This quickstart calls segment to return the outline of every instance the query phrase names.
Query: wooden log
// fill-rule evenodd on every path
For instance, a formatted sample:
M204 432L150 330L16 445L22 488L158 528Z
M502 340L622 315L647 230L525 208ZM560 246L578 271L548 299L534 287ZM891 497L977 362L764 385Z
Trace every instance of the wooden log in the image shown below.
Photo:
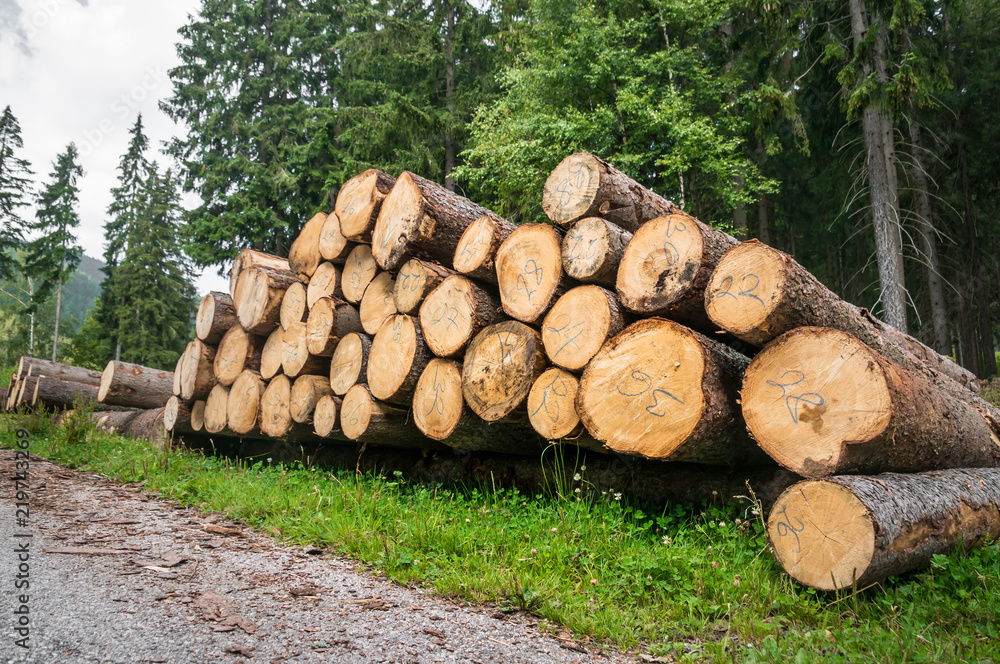
M328 216L321 233L319 247L321 256L323 260L342 265L355 245L343 235L339 218L335 212L331 212Z
M27 376L19 380L9 408L10 411L16 411L19 409L28 410L32 408L31 402L39 377L33 376Z
M212 387L217 383L214 372L214 361L217 349L197 339L189 343L185 351L187 357L183 363L180 384L181 392L180 397L187 402L195 399L206 398Z
M361 244L356 246L349 255L344 265L341 285L344 299L353 304L359 304L368 285L379 270L372 256L371 246Z
M204 411L204 428L206 432L214 434L224 432L228 425L228 411L231 389L224 385L219 384L214 386L207 399Z
M114 433L118 433L133 419L142 411L138 410L131 410L127 411L99 411L91 413L91 420L94 424L96 429L106 432Z
M372 335L376 334L386 320L397 313L393 295L396 282L391 272L380 272L371 282L365 292L359 307L360 320L364 332Z
M288 377L280 374L270 381L263 392L260 408L259 425L261 432L268 436L279 439L289 433L293 423L290 411L290 403L291 383Z
M324 396L333 396L329 378L325 376L315 376L305 375L297 377L291 387L289 399L289 411L292 420L297 423L308 423L312 421L314 410L319 399Z
M246 333L240 325L231 327L223 338L217 349L213 364L213 371L217 382L230 387L243 371L248 369L259 372L261 367L262 351L266 342L266 338L253 336Z
M685 214L673 214L649 221L637 230L626 248L618 270L616 288L623 306L628 310L644 316L666 316L704 329L712 326L705 311L704 292L715 266L726 251L739 243L733 236L712 228Z
M425 437L409 418L407 409L399 408L377 400L373 397L366 386L359 384L352 387L344 397L340 413L340 430L348 439L371 445L407 448L434 449L445 449L444 445Z
M176 396L181 396L181 377L183 374L183 370L184 364L187 358L187 349L186 347L185 352L181 353L176 363L173 378L172 393Z
M207 344L215 345L219 343L226 332L231 328L239 324L238 318L232 298L229 294L213 291L202 298L196 317L196 336Z
M292 272L261 267L252 267L243 271L238 280L234 301L241 325L249 333L260 336L267 335L280 325L280 314L281 304L287 289L299 280Z
M596 285L584 285L571 289L558 299L546 316L542 324L542 337L547 356L552 363L572 371L582 369L601 348L607 340L621 332L625 325L625 317L615 294Z
M488 421L497 421L523 409L529 392L534 382L547 366L540 333L518 321L505 321L483 329L472 341L464 356L462 381L464 401L481 419Z
M443 264L450 264L453 260L458 243L467 227L482 216L499 217L485 208L435 183L410 172L403 172L383 203L372 236L372 251L376 262L383 270L398 270L400 265L420 250Z
M316 435L325 438L329 437L340 430L339 411L342 401L340 398L332 395L324 395L317 400L312 417L313 425L313 429Z
M654 218L675 213L681 211L675 205L639 184L604 161L590 153L577 153L567 157L555 168L547 179L543 190L542 207L549 219L564 227L569 227L575 222L586 217L600 216L633 233L643 224Z
M363 328L358 310L346 302L332 298L322 298L311 308L306 325L307 350L312 355L318 357L328 357L332 356L337 345L344 336L351 333L361 332ZM298 374L292 373L288 375L294 376ZM287 366L285 372L289 374ZM330 366L324 365L327 370Z
M756 346L761 346L780 335L798 327L813 326L837 329L852 335L893 361L911 370L917 370L919 362L947 376L973 392L980 391L975 375L917 340L874 318L868 311L842 300L790 256L755 240L749 240L729 250L718 262L705 293L705 308L712 321L738 338Z
M17 370L12 377L12 382L15 377L40 376L98 387L101 383L102 373L98 371L26 356L22 356L19 360Z
M50 410L65 410L73 408L78 404L83 405L98 404L98 388L91 385L56 379L42 375L35 377L35 385L28 403L35 408L43 407ZM102 404L99 410L116 410L123 407L109 404Z
M197 400L192 403L190 410L190 424L193 432L200 432L204 430L205 426L205 416L207 401L205 400Z
M335 350L331 359L330 380L331 387L335 395L344 396L352 386L359 383L367 385L367 363L373 338L367 334L353 333L343 337Z
M236 304L236 291L237 283L242 272L249 268L258 266L280 271L286 271L290 269L287 259L251 249L244 249L238 255L233 264L230 274L229 292Z
M371 243L372 233L384 200L391 190L396 181L393 177L377 169L369 169L347 181L339 190L335 206L335 211L340 220L340 229L345 238L355 242Z
M555 440L578 437L584 433L584 429L576 410L576 398L579 382L575 376L564 369L553 366L541 374L534 383L528 395L528 406L529 420L534 430L547 440Z
M162 444L169 440L169 434L164 425L164 406L155 409L115 412L105 412L93 413L92 419L99 430L135 439L148 441L155 444Z
M785 571L799 583L824 591L868 587L888 577L927 567L935 556L959 548L970 549L985 545L1000 536L1000 469L956 469L916 474L883 474L871 477L845 476L803 481L786 490L777 500L768 519L767 529L772 550Z
M294 323L306 321L308 315L307 290L306 286L299 281L290 285L283 296L281 305L279 311L279 321L281 329L286 329Z
M191 422L191 409L186 405L176 396L171 396L164 407L163 421L164 427L168 432L180 434L194 432Z
M419 319L425 342L430 350L439 357L455 357L463 353L468 344L481 329L498 322L504 318L500 312L500 303L495 296L475 284L471 279L458 275L453 275L444 280L426 297L419 310Z
M661 319L646 319L631 325L607 343L594 357L584 370L577 393L577 411L590 434L614 451L658 459L730 466L766 462L766 458L748 437L740 415L738 389L748 359L724 345L674 322Z
M305 223L302 229L290 247L288 261L290 271L303 281L307 281L312 277L322 260L320 252L320 240L327 217L326 213L317 213Z
M968 401L940 388L923 375L893 363L847 333L829 328L807 327L794 329L771 342L757 355L747 371L742 392L743 413L750 431L760 446L780 464L808 478L847 473L907 472L962 467L992 467L1000 464L1000 426L969 402L974 396L967 392Z
M500 246L517 227L513 224L500 218L489 215L478 218L466 229L458 243L452 264L456 272L465 276L496 284L497 276L495 265L495 255Z
M409 259L400 269L397 275L393 295L395 306L398 313L409 315L415 315L426 296L444 280L456 273L440 265L418 259Z
M626 248L633 234L612 223L598 217L587 217L577 222L567 231L562 243L562 262L565 273L572 278L585 283L593 283L613 288L616 284L618 269Z
M307 307L312 308L319 299L326 297L331 297L343 300L343 295L341 273L333 263L323 262L317 269L308 285L307 292Z
M367 369L367 385L374 399L400 405L409 405L420 376L432 356L424 341L419 323L411 316L397 314L386 321L374 338L370 347Z
M562 232L547 224L524 224L516 229L502 244L498 250L495 259L501 300L504 311L513 318L528 324L538 324L557 299L574 284L563 276L561 249Z
M111 360L102 374L97 401L113 405L146 409L162 407L172 395L173 376L172 372L158 370L134 364Z
M309 343L307 327L307 323L295 323L282 333L282 368L285 375L291 378L301 375L320 375L329 371L329 358L309 354Z
M269 380L282 371L284 343L283 344L284 332L283 328L279 326L268 336L261 353L261 364L260 369L261 377L265 380Z
M259 375L248 370L243 372L230 389L227 402L227 427L238 434L246 434L250 432L257 426L261 400L265 386ZM208 424L208 410L206 410L206 429Z

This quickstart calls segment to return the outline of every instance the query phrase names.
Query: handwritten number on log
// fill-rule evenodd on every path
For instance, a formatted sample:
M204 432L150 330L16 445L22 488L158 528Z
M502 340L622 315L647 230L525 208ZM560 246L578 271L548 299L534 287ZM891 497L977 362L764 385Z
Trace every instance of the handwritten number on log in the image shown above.
M798 551L801 552L801 542L798 533L802 532L805 528L805 524L799 519L795 518L798 523L798 527L792 525L791 519L787 513L787 506L783 506L777 514L778 517L784 517L785 521L779 521L776 526L777 534L782 537L792 534L795 538L798 546Z
M782 389L781 397L785 399L785 403L793 423L799 424L798 409L801 402L814 406L822 406L825 402L824 398L818 393L808 392L797 395L789 394L788 389L806 380L806 376L803 372L796 370L791 370L783 373L778 379L787 382L779 382L771 380L765 381L768 385Z
M620 385L616 389L620 395L628 397L635 397L646 393L651 388L651 377L646 373L640 370L633 370L630 376L632 380L634 380L644 386L640 391L632 393L630 392L623 392Z
M435 397L430 409L427 411L427 415L429 415L436 410L439 415L444 415L443 408L443 402L439 402L442 393L446 390L446 386L444 382L439 382L438 380L439 366L435 367L434 383L433 392L434 390Z
M583 186L585 182L585 171L584 164L578 164L575 169L570 170L571 175L560 182L556 189L560 196L559 201L560 207L566 207L572 200L573 194Z
M574 259L579 259L588 260L594 258L596 254L596 244L600 238L593 238L588 241L585 247L581 246L582 244L583 236L570 234L568 238L573 241L570 251L570 257Z
M671 399L683 405L684 402L669 392L658 388L652 391L653 403L647 405L645 409L647 413L657 417L664 417L666 413L667 398ZM616 389L620 395L628 397L638 397L650 391L652 384L650 375L640 370L633 370L629 377L644 387L637 392L623 392L620 385ZM665 398L661 399L658 395L664 395Z
M513 344L509 343L511 336L511 332L506 332L506 338L502 338L500 332L497 333L497 337L500 344L501 357L500 368L501 376L505 373L506 368L508 364L513 365L513 352L517 347L519 343L519 338L515 335Z
M683 405L685 403L672 394L662 389L657 389L652 392L653 403L646 407L646 412L657 417L663 418L666 414L666 407L668 403L666 399L661 402L660 398L656 395L661 394Z
M353 407L348 413L349 420L349 424L354 425L358 424L357 414L358 410L362 407L362 402L358 401L357 403L350 403Z
M466 246L461 253L456 263L460 263L464 266L467 266L470 261L475 258L477 250L486 244L484 236L486 228L480 228L477 234L471 243ZM462 260L467 254L468 256L468 260Z
M579 348L579 344L575 341L583 334L585 330L579 328L583 327L585 320L573 325L571 317L567 314L560 314L553 322L554 325L562 322L561 327L548 326L547 330L558 334L561 339L567 339L551 357L554 358L571 343ZM576 333L571 336L571 333L579 329Z
M356 194L346 203L344 207L341 211L342 213L351 215L356 213L355 204L360 197L360 194Z
M398 318L393 320L392 327L393 332L392 341L396 343L400 342L401 338L402 324L402 320Z
M753 274L748 274L743 277L741 283L745 286L748 279L753 279L753 285L734 294L730 292L735 279L731 276L724 277L721 286L725 289L715 295L716 299L728 296L737 301L739 297L743 297L755 300L762 306L766 306L762 299L753 293L759 285L759 277Z
M549 384L543 388L543 395L542 400L538 407L529 417L533 417L544 408L545 412L553 423L558 422L560 411L560 402L555 402L555 411L554 415L548 405L547 398L551 390L556 397L567 397L568 391L562 376L557 374Z

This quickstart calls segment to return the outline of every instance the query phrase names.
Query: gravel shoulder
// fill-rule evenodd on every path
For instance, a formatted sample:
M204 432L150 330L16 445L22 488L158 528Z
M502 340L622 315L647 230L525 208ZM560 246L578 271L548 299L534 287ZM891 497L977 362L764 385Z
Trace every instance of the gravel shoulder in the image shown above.
M0 492L0 568L2 572L0 662L77 663L304 662L413 663L627 663L637 659L571 640L568 633L543 634L531 615L502 613L495 608L465 605L370 576L352 561L279 543L275 538L145 493L140 486L127 485L32 458L29 479L30 516L26 527L17 524L13 451L2 451L3 486ZM20 590L14 588L20 562L15 547L30 541L29 582L30 649L15 645Z

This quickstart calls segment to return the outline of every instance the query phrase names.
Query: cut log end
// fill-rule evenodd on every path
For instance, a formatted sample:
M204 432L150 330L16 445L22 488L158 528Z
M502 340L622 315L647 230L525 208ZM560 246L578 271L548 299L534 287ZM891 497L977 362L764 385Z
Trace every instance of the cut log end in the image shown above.
M292 420L290 409L291 382L286 375L279 375L270 381L266 387L261 398L259 424L261 431L267 436L279 438L285 435L291 426Z
M620 332L624 326L624 321L614 294L596 285L585 285L571 289L556 301L542 323L542 337L547 355L552 363L569 370L581 370L600 349L607 339Z
M453 263L454 268L458 273L474 275L484 269L492 270L492 263L499 243L495 243L499 229L500 223L494 217L484 216L471 223L461 237L455 252Z
M419 318L425 341L432 352L439 357L452 357L462 352L475 334L484 326L495 322L497 318L495 300L479 289L468 279L457 274L444 280L429 294L420 307Z
M340 400L332 395L326 395L321 397L316 403L313 413L313 422L314 432L321 437L328 437L334 432L339 430L339 407Z
M302 229L290 247L288 260L291 271L300 279L307 280L314 274L322 259L319 246L322 233L328 215L324 213L317 213L305 223Z
M581 423L575 407L575 401L579 383L575 376L564 369L553 367L546 370L534 383L528 396L528 410L530 423L537 433L549 440L556 440L575 436L581 432Z
M308 313L307 292L306 286L301 283L294 283L286 291L282 300L279 317L281 329L286 329L294 323L304 321Z
M579 281L597 283L614 288L618 266L625 248L633 235L599 217L586 217L574 224L563 239L562 250L563 268L568 276Z
M485 421L496 421L512 413L523 405L537 377L544 371L546 364L540 333L518 321L506 321L485 328L474 338L466 352L463 364L463 393L467 405Z
M268 334L280 325L280 309L287 288L299 280L290 271L272 270L260 267L252 267L242 272L237 282L234 300L240 323L244 329L253 334L262 335Z
M445 279L455 273L445 268L433 263L416 259L412 259L403 264L396 278L393 294L394 302L397 312L403 314L412 315L416 314L426 296Z
M390 272L381 272L373 279L366 290L359 306L360 321L365 332L372 335L376 334L386 320L397 313L394 298L394 293L396 281Z
M269 380L282 370L283 352L283 342L284 330L282 327L278 327L269 335L262 351L260 372L263 379Z
M339 218L336 213L330 213L327 218L322 229L319 242L319 248L321 256L324 260L339 263L344 261L354 245L343 235Z
M307 307L312 308L321 298L328 297L342 298L342 275L336 266L329 262L324 262L319 265L308 284L306 301Z
M203 297L196 316L196 336L204 342L214 344L219 343L226 330L239 323L232 300L228 294L219 292L211 292Z
M578 153L569 156L559 163L546 180L543 192L542 207L548 218L558 224L566 226L586 215L593 205L601 182L599 162L589 153Z
M342 289L345 300L353 304L359 304L368 285L375 276L378 269L372 255L372 250L370 246L361 244L355 247L349 255L343 269L342 276Z
M111 388L114 376L116 362L112 359L106 366L102 373L98 393L98 401L103 403Z
M260 359L260 346L258 341L251 337L239 326L233 326L225 335L219 345L214 360L214 372L216 380L223 385L230 386L237 379L244 369L248 368L258 370ZM248 360L252 360L252 366L248 366Z
M780 253L760 243L748 242L729 250L719 262L714 271L705 292L705 305L707 314L716 325L751 343L762 344L785 330L768 330L768 320L776 305L781 301L785 283L785 263Z
M624 252L617 275L616 288L623 304L627 309L639 314L654 314L667 312L673 304L688 293L702 266L704 240L695 220L684 214L673 214L651 220L638 229Z
M412 239L420 234L418 230L425 221L424 198L409 172L404 172L397 180L391 191L382 204L372 236L372 250L375 261L383 270L397 270L403 261L409 257Z
M307 423L312 419L318 400L325 396L332 396L332 390L327 376L313 376L307 375L298 377L292 385L289 400L289 409L292 420L298 423Z
M380 400L398 402L411 395L419 377L419 373L427 363L426 352L420 328L412 316L398 314L387 320L373 340L370 350L367 369L367 383L373 397Z
M195 432L199 432L203 430L205 426L205 413L207 404L206 400L196 400L191 407L191 418L190 422L192 430Z
M555 228L546 224L525 224L514 231L500 247L496 256L496 270L503 309L513 318L529 324L538 322L553 303L562 280L561 235Z
M370 169L346 181L338 193L335 210L340 222L340 232L348 239L358 242L369 242L378 211L386 195L394 183L394 178L375 169Z
M340 413L340 428L346 437L352 440L358 440L368 429L373 413L379 409L367 387L360 385L355 385L350 388L344 397Z
M345 395L349 389L360 381L367 384L367 360L372 341L371 336L353 333L344 337L337 346L331 359L330 383L334 393L339 396Z
M457 362L441 358L434 358L428 363L417 384L412 403L414 422L423 434L435 440L445 440L454 432L462 417L464 402L462 394L462 370Z
M210 393L205 403L203 413L204 430L209 433L218 433L224 431L228 425L228 412L231 389L223 385L216 385ZM254 417L256 413L256 409L254 409Z
M261 399L264 389L264 383L256 373L249 371L244 371L231 388L228 396L227 407L227 413L228 427L233 431L240 434L247 434L257 425Z

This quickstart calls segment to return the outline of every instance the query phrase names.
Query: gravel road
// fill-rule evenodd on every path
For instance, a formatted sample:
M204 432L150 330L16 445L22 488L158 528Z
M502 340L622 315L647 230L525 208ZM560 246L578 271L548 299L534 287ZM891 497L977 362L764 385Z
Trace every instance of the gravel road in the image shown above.
M17 524L13 452L2 450L0 505L0 571L2 626L0 633L0 662L75 663L318 662L487 663L583 662L626 663L637 659L571 640L569 633L543 634L531 615L502 613L494 607L467 606L370 576L351 561L282 544L271 537L147 494L138 486L121 484L32 458L29 480L30 515L26 526ZM21 594L27 594L30 649L16 645ZM28 591L15 589L20 563L17 550L28 542Z

